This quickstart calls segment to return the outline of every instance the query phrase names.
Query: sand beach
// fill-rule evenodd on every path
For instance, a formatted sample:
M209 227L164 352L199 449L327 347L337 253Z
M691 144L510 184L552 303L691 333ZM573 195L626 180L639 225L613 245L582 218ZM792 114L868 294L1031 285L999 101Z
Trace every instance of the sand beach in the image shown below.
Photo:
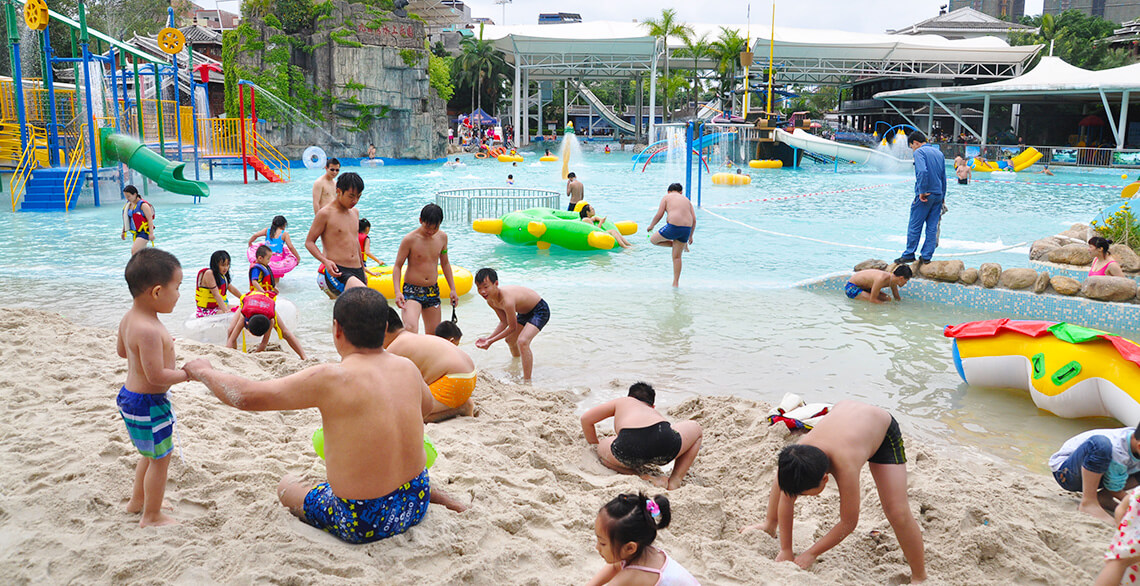
M433 505L424 521L403 535L363 546L347 545L294 519L275 499L276 481L287 472L323 479L323 465L308 440L321 421L317 411L246 413L224 406L198 382L174 386L170 394L178 419L178 448L171 464L166 495L181 526L140 530L137 516L124 511L137 458L113 401L125 375L126 362L116 356L114 331L77 325L56 314L22 308L0 310L0 466L5 478L0 494L0 575L7 584L582 584L604 563L594 550L593 521L598 507L621 491L658 492L646 482L605 470L582 439L574 391L511 384L482 373L475 396L480 415L427 426L441 455L431 471L431 482L471 506L461 515ZM740 534L740 528L762 520L778 450L792 439L787 430L764 422L767 405L732 397L697 397L668 408L670 417L696 419L704 428L704 446L683 487L670 493L674 523L656 541L705 584L893 584L904 582L909 571L880 507L869 474L864 470L862 512L857 530L806 573L790 563L774 563L778 542L763 533ZM1090 584L1113 529L1076 511L1077 500L1059 489L1051 478L1010 465L984 462L966 447L927 446L908 440L911 507L923 529L931 584ZM204 355L220 369L253 378L277 377L312 364L280 351L254 355L178 339L178 364ZM798 551L823 534L838 518L838 493L830 486L821 498L804 498L798 504L795 541ZM634 381L614 381L615 394Z

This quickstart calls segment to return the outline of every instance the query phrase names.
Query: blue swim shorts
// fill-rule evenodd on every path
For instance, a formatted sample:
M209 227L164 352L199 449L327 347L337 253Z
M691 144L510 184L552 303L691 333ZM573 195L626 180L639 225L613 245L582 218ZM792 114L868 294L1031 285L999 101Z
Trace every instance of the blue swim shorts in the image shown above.
M336 496L327 482L321 483L308 492L304 500L303 510L306 522L333 535L346 542L357 544L368 543L403 533L421 522L427 511L430 497L429 477L426 469L416 477L385 496L366 500L343 499Z
M117 405L133 444L145 458L160 459L169 455L173 448L172 432L175 421L174 415L166 393L156 394L146 394L130 392L124 385L117 396Z
M533 324L541 331L548 322L550 318L550 310L548 304L542 298L529 312L517 314L516 319L519 324L523 326L528 324Z
M402 292L406 300L418 302L424 309L440 306L441 305L439 285L435 284L427 286L422 286L405 283L402 288Z
M866 290L855 284L848 281L844 287L844 291L847 297L851 299L855 299L862 293L866 291Z
M663 237L667 239L685 243L687 243L692 230L691 227L685 226L677 226L667 223L657 232Z

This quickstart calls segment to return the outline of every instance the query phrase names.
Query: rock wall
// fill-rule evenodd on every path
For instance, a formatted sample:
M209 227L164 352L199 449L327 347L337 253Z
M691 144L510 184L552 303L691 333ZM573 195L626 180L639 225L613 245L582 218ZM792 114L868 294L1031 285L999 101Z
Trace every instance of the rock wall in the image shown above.
M446 104L430 86L424 26L420 21L389 15L381 17L364 5L334 0L330 16L317 19L316 30L289 48L291 62L304 72L304 80L315 92L327 97L324 113L305 113L322 125L320 130L298 117L285 123L270 121L258 128L275 146L291 159L299 159L303 150L311 145L321 146L329 156L362 157L373 143L378 157L433 159L446 156ZM263 52L257 53L239 53L239 65L256 70L265 66ZM259 22L251 22L264 41L283 33Z

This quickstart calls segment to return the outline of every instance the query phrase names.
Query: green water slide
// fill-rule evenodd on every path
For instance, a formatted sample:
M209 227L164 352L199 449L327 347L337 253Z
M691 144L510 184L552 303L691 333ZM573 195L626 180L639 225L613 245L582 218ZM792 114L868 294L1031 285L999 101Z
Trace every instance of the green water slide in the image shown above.
M126 135L114 133L111 128L102 128L100 132L101 150L103 163L120 162L153 181L161 188L173 193L198 197L209 197L209 188L206 183L183 178L185 162L170 161L144 146L137 140Z

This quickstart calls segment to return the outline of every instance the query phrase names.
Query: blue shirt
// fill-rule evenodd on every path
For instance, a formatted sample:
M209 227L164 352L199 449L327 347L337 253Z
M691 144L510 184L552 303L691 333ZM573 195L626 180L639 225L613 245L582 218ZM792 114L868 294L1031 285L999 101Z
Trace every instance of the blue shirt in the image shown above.
M914 164L916 177L915 190L916 196L926 192L936 199L944 197L946 193L946 176L945 159L941 151L932 145L924 144L914 151Z

